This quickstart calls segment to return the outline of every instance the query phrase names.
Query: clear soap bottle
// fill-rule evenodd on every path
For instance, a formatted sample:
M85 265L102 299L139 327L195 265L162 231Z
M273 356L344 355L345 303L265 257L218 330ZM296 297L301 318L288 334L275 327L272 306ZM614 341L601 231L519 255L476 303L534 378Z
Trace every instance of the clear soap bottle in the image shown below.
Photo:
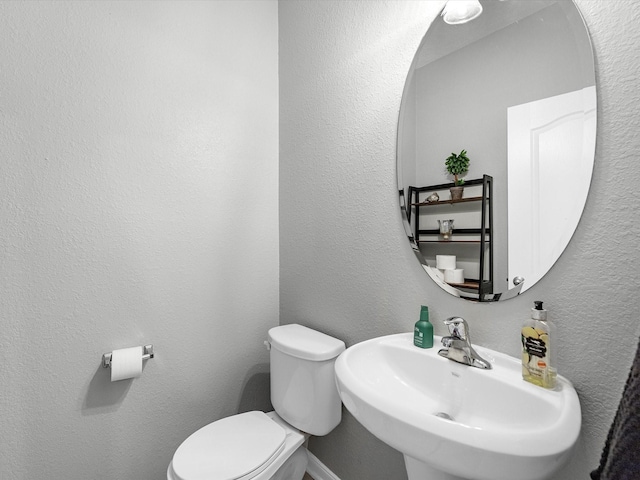
M547 317L547 310L543 309L543 301L535 301L534 306L531 310L531 318L525 321L521 330L522 352L522 369L523 379L541 387L552 389L556 387L557 374L555 346L557 342L554 325Z

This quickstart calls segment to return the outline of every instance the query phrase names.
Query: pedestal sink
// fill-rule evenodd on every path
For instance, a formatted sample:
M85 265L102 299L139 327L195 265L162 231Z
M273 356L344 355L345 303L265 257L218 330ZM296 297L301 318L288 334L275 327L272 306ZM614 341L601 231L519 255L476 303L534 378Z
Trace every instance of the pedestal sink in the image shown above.
M578 437L581 425L581 411L578 397L572 385L565 377L559 376L556 390L547 390L522 380L520 359L474 345L479 354L491 363L493 368L486 370L460 364L439 356L440 337L436 337L432 349L421 349L413 346L413 333L380 337L354 345L341 354L335 365L338 389L343 403L352 415L376 437L404 454L409 480L541 480L551 477L567 460Z

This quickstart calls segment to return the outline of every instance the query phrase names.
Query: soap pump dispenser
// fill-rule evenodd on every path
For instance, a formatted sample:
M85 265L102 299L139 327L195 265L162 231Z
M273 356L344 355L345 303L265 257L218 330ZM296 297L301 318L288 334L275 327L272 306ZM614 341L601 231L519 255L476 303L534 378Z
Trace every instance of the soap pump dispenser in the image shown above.
M414 345L421 348L433 348L433 325L429 321L429 313L428 306L421 306L420 317L414 328Z
M531 383L550 389L554 389L556 385L557 370L555 364L556 360L555 349L557 338L555 338L555 327L547 318L547 310L543 309L543 301L535 301L534 306L531 310L531 318L525 321L521 331L522 349L522 369L523 379Z

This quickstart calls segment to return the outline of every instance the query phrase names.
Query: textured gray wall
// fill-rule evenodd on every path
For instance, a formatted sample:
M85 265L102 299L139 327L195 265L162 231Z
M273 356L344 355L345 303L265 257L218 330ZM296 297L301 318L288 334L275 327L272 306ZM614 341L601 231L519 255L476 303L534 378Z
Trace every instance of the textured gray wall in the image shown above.
M405 76L425 30L444 2L438 1L364 1L280 2L280 187L281 323L298 321L340 337L350 345L375 336L411 330L422 303L429 305L438 335L444 333L440 320L457 313L470 321L474 342L518 356L520 326L534 299L543 299L559 329L560 371L575 383L583 407L583 430L573 459L555 480L583 479L596 465L625 380L640 330L638 223L640 168L637 159L640 140L637 136L640 59L635 54L640 46L639 11L631 0L577 0L594 43L599 103L598 135L595 167L590 195L579 227L563 256L540 283L520 297L498 305L474 305L449 296L431 283L414 257L404 235L398 214L395 169L396 125ZM311 450L344 480L405 478L401 455L372 438L349 414L331 435L311 441Z
M176 447L201 425L241 410L268 405L268 355L262 344L268 328L278 324L278 151L277 2L0 2L0 378L0 477L4 480L162 479ZM102 354L110 350L153 342L157 353L140 378L113 383L100 364Z

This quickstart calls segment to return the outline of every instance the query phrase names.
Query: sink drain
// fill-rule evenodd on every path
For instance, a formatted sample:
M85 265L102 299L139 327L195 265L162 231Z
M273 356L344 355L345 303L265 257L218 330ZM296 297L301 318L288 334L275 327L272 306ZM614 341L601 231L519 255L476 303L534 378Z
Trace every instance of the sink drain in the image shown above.
M434 415L436 416L447 420L454 421L454 418L452 417L448 414L444 412L439 412Z

